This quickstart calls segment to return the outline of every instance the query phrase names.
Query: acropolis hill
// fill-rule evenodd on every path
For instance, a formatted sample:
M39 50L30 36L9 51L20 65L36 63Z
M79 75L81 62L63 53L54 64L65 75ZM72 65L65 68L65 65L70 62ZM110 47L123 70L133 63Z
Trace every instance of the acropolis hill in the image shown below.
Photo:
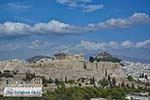
M16 59L12 60L2 61L0 63L0 70L2 71L6 70L15 71L21 73L27 73L25 72L35 73L35 75L44 76L47 78L52 77L50 78L57 79L62 79L64 80L66 76L68 80L69 79L73 79L76 80L83 77L86 78L90 78L94 77L97 81L103 78L106 74L116 78L116 80L120 81L120 82L125 79L125 76L122 71L121 68L122 67L120 63L119 62L101 61L98 62L96 61L91 62L84 59L84 55L80 54L71 55L63 53L57 53L59 54L55 54L53 58L40 58L40 59L28 62L22 61ZM101 54L96 57L98 58L106 58L105 56L105 54L101 53ZM110 55L106 55L107 56L112 56Z

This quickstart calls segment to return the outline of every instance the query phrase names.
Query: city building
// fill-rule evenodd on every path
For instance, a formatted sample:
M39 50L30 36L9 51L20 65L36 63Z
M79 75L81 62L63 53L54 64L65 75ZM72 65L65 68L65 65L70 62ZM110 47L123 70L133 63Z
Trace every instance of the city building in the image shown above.
M133 94L128 94L125 98L128 100L150 100L150 98L149 93L135 93Z
M33 78L30 80L24 80L23 78L13 77L8 78L4 77L1 77L0 80L0 95L3 95L4 89L4 88L9 87L43 87L42 80L42 78L38 77Z

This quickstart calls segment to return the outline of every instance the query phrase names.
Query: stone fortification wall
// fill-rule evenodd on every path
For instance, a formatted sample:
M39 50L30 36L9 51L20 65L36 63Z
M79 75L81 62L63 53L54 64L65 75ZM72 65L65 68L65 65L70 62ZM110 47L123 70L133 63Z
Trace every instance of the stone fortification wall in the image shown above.
M124 77L123 73L121 69L121 65L119 63L105 62L96 62L92 63L87 61L83 61L69 60L55 60L51 61L47 60L48 61L34 63L30 63L18 61L11 61L0 62L0 67L1 71L5 70L9 70L18 71L23 73L27 72L31 72L41 76L42 75L46 77L47 78L52 77L50 78L56 79L54 78L61 79L65 79L66 76L69 79L79 79L80 77L89 78L95 77L96 80L98 80L102 79L105 75L107 69L107 76L109 73L109 75L117 77L119 79L123 77Z
M41 74L48 76L46 77L56 78L60 79L60 78L64 79L66 76L69 79L77 79L81 77L91 78L94 77L98 80L102 79L105 75L105 74L107 70L107 76L109 73L109 75L117 77L124 77L124 76L121 70L121 65L119 63L105 62L93 62L95 63L87 62L74 61L60 60L53 60L55 61L45 63L43 64L31 64L32 68L40 75Z

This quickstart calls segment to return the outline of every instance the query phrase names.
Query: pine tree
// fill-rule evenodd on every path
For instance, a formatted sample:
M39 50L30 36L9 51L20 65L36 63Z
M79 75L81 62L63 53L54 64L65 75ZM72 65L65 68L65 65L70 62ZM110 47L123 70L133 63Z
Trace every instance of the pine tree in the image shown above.
M108 75L108 76L108 80L110 83L111 79L110 75Z
M107 75L107 69L105 69L105 78Z
M89 60L90 62L94 62L94 58L92 57L90 57Z
M121 86L121 87L125 87L125 85L124 81L122 81Z
M116 80L114 76L112 79L112 83L113 87L116 87Z
M65 83L68 83L68 80L66 76L65 79Z
M126 87L129 88L130 88L129 84L127 82Z
M132 85L133 90L135 87L133 82Z

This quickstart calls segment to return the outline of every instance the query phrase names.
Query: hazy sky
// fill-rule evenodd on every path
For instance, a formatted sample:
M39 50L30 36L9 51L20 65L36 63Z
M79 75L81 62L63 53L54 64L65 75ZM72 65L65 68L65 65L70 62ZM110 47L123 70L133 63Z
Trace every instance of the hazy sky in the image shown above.
M131 57L138 58L150 59L150 0L0 0L0 59L21 58L26 58L37 55L52 55L57 52L79 53L83 53L86 55L91 55L93 56L102 51L109 51L114 55Z

